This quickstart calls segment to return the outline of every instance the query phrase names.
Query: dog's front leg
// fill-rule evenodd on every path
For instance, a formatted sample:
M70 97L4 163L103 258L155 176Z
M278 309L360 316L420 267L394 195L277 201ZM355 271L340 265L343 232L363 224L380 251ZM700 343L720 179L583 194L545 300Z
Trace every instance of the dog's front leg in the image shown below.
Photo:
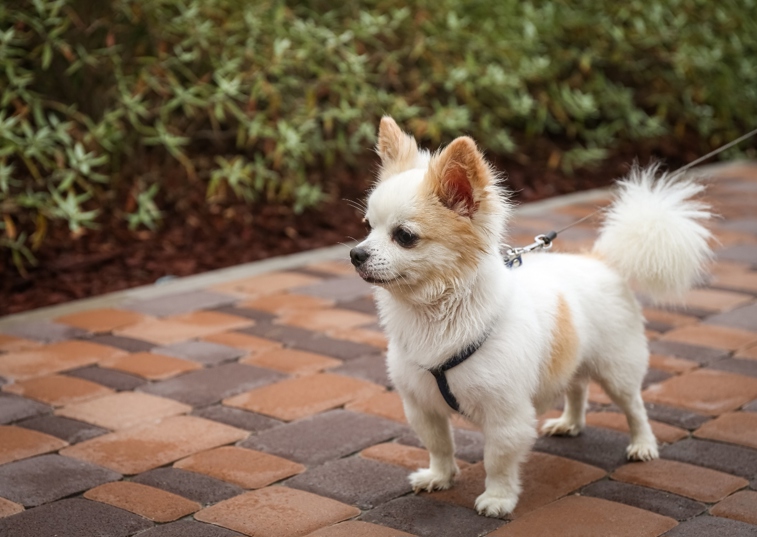
M486 472L486 490L476 499L475 507L480 514L492 517L501 517L513 511L516 505L521 491L520 476L520 466L527 457L536 436L534 421L534 409L525 409L517 416L507 416L507 421L500 421L499 417L484 424L485 445L484 452L484 464Z
M441 490L449 488L452 484L454 478L459 471L454 458L454 443L448 417L422 408L416 403L408 398L404 400L404 409L409 422L430 454L430 464L429 468L420 469L410 475L409 480L415 492Z

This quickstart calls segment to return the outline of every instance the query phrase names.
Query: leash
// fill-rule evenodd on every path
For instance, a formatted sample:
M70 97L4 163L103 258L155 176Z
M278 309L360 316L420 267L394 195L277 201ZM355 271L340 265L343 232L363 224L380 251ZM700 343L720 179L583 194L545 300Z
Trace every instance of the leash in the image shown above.
M525 247L513 247L509 245L505 245L506 249L503 258L505 265L510 269L519 267L523 264L522 255L529 253L535 250L546 250L552 247L554 239L561 233L595 216L604 210L600 208L593 212L556 231L551 231L545 234L538 235L534 239L535 242ZM684 172L694 166L728 149L757 134L757 129L755 129L728 143L685 165L674 172L674 174Z

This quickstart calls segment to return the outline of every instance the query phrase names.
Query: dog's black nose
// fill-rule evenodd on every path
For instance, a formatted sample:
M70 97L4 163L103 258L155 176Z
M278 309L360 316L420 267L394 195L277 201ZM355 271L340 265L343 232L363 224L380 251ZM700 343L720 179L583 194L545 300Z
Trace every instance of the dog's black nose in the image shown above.
M350 250L350 255L351 261L354 266L358 267L364 263L370 256L370 253L362 248L356 247Z

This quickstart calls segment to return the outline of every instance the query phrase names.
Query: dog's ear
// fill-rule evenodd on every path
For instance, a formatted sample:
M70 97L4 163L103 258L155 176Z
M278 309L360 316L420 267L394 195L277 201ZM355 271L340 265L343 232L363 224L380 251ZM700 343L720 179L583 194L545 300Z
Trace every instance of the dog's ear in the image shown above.
M394 120L388 116L384 116L381 120L379 128L378 140L376 150L381 158L382 164L382 171L381 176L386 177L397 174L410 169L414 168L418 155L418 147L415 139L411 136L403 132Z
M478 209L480 201L485 195L485 189L490 179L491 172L489 167L473 140L469 137L459 137L431 159L427 177L432 190L445 206L463 216L472 217Z

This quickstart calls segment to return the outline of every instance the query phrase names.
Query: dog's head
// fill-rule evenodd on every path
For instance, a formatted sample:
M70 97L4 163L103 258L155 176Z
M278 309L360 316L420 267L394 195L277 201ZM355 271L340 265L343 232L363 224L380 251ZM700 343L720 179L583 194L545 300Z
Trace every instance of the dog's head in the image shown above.
M511 208L504 191L497 184L498 178L470 137L460 137L434 155L419 149L414 138L402 132L392 118L384 117L380 124L377 148L382 164L377 184L368 199L365 221L369 229L369 236L350 252L352 262L363 279L399 295L431 299L470 280L482 256L489 252L497 252Z

